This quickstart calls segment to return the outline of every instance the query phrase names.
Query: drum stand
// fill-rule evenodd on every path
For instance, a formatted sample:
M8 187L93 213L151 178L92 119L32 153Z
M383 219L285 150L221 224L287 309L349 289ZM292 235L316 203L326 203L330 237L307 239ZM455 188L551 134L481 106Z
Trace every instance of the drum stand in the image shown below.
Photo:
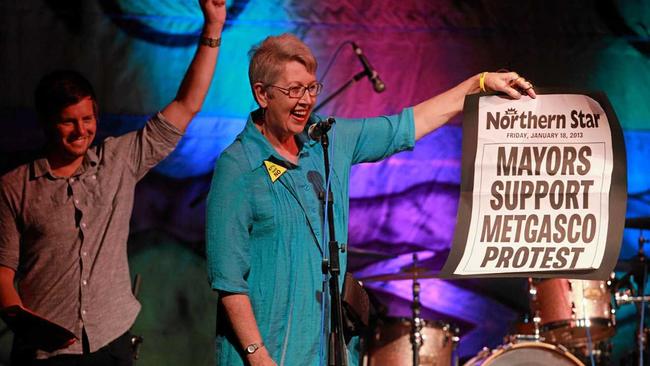
M534 333L532 337L531 341L541 341L545 340L540 336L540 327L541 319L539 310L535 310L533 314L532 318L534 329ZM537 289L534 283L533 278L529 277L528 280L528 287L529 303L535 302L537 297Z
M419 366L419 351L423 344L422 329L422 319L420 318L421 310L421 306L419 297L420 291L420 285L417 279L418 272L417 271L417 264L418 258L416 252L413 255L413 279L412 290L413 294L412 313L411 336L410 338L412 346L413 358L413 366Z
M639 304L637 308L639 316L638 319L639 323L636 337L636 341L638 348L638 365L644 365L644 356L646 339L645 328L645 310L647 298L645 295L645 287L647 283L647 276L648 272L647 259L644 253L644 244L649 241L643 237L643 233L641 231L638 242L638 250L637 257L638 265L629 273L634 277L634 281L637 285L637 294L635 303Z
M645 296L645 287L647 282L648 272L648 264L643 247L649 240L643 237L643 229L650 227L648 218L641 218L637 219L626 219L625 224L626 228L642 229L639 238L637 255L627 261L623 261L626 265L625 269L627 272L617 283L614 289L615 295L616 305L629 304L633 303L636 305L638 317L638 328L635 337L635 341L637 348L634 353L638 352L638 364L643 366L646 340L645 313L646 302L650 301L650 296ZM628 285L629 289L624 291L617 290L624 285ZM632 283L636 284L636 291ZM633 358L635 356L629 355Z

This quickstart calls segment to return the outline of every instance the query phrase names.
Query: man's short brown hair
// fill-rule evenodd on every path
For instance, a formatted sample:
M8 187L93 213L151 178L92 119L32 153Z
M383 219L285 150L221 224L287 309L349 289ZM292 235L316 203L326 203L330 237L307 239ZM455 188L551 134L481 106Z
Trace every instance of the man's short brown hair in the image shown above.
M78 72L70 70L57 70L43 76L36 87L35 94L35 107L40 123L46 128L56 121L61 111L67 107L75 104L88 97L93 101L93 108L97 119L97 105L94 91L89 81Z

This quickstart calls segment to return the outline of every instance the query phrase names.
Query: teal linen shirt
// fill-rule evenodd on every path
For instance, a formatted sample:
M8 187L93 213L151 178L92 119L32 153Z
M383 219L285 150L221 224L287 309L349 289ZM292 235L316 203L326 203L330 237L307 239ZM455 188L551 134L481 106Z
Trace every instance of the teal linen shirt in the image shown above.
M324 191L323 147L307 138L307 129L297 136L300 148L298 165L290 164L278 154L249 118L244 129L217 160L207 204L207 228L206 245L209 280L213 289L233 293L244 293L249 296L262 338L271 356L278 365L318 365L320 348L322 283L323 279L321 270L322 252L327 246L322 244L323 215L318 193ZM413 148L415 140L413 110L409 108L396 115L362 119L338 119L333 129L329 132L332 170L331 177L336 240L346 244L348 236L349 199L348 195L350 169L352 164L381 160L397 152ZM217 365L243 365L241 347L229 327L225 314L218 312ZM264 161L287 167L286 171L274 182ZM346 254L341 254L341 269L344 274L346 266ZM312 123L320 117L314 116L308 123Z

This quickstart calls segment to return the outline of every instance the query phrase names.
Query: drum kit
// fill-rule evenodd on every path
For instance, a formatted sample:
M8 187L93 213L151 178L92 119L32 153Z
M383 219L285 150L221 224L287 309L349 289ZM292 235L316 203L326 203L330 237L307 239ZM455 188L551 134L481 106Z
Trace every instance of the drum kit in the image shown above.
M502 345L494 349L484 348L473 357L461 364L465 366L554 365L564 366L611 365L612 338L616 333L616 310L620 305L633 303L637 306L638 324L635 340L636 350L628 359L622 359L620 365L637 365L650 364L650 359L644 363L647 336L650 331L644 324L644 308L650 297L644 294L647 274L646 258L642 249L646 240L640 235L638 254L631 260L618 262L616 270L625 273L617 278L613 273L607 281L556 278L544 279L528 279L528 300L530 311L522 317L526 320L516 325L513 333L505 337ZM401 280L409 279L413 281L412 318L397 318L383 317L377 321L366 341L366 352L362 359L362 366L459 365L460 360L455 351L461 339L459 328L445 322L428 320L420 318L421 306L419 300L419 279L436 278L436 273L417 268L417 256L414 255L412 267L397 273L367 277L362 282ZM650 229L650 218L626 220L626 228Z

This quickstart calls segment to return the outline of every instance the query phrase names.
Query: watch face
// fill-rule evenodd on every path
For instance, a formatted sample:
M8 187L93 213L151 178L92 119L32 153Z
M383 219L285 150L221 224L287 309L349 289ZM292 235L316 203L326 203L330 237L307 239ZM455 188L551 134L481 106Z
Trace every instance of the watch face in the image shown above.
M254 353L257 348L254 344L252 345L247 346L246 351L249 353Z

